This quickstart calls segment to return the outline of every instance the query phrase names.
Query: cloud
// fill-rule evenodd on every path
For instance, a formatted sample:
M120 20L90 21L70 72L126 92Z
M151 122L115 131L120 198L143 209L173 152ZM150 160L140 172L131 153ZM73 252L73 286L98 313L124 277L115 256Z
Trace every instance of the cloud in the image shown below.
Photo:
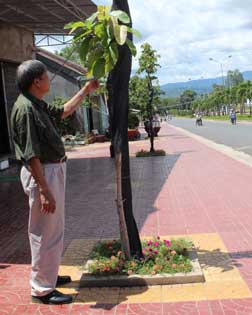
M174 0L128 0L130 6L133 23L134 28L138 29L142 35L141 39L135 41L138 49L138 57L140 52L140 47L143 42L149 42L152 46L161 55L160 62L162 67L158 73L159 79L162 84L167 82L186 81L190 78L195 79L202 77L213 77L221 75L220 64L209 61L209 58L214 58L223 64L224 73L228 70L237 68L241 70L247 70L252 68L252 0L246 0ZM95 4L111 4L113 0L95 0ZM133 68L137 68L137 60L133 60ZM227 59L228 55L232 55L232 59Z

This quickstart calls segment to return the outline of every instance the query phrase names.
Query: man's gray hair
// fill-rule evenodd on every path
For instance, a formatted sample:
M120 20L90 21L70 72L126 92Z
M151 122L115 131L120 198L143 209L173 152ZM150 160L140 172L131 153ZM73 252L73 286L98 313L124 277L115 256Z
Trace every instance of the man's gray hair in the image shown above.
M17 70L17 73L16 78L18 87L21 92L24 93L28 92L28 91L32 84L34 80L41 77L47 70L46 66L41 62L37 60L27 60L20 64Z

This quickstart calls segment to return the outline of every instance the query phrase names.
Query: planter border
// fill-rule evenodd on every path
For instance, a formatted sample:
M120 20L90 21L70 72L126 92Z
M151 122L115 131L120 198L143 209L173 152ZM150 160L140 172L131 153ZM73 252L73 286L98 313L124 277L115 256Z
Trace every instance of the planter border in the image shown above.
M165 274L149 275L129 275L131 276L123 275L94 276L88 273L88 265L94 261L92 260L88 260L84 268L84 271L80 280L80 287L125 287L140 286L163 285L179 284L192 283L198 283L205 282L205 278L199 263L197 253L195 249L194 249L190 251L189 250L188 255L191 261L192 267L192 271L188 273Z

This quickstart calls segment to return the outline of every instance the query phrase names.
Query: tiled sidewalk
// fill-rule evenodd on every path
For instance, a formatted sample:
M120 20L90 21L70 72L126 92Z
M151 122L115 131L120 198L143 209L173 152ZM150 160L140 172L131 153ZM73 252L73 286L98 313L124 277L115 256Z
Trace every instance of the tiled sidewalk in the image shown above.
M231 315L247 315L252 314L252 200L252 169L200 143L170 126L163 124L160 136L155 143L156 147L165 149L169 156L165 157L138 159L133 157L134 152L140 149L149 147L148 140L130 143L134 210L136 219L142 237L157 235L165 236L188 235L199 248L199 256L206 278L206 284L184 285L162 287L123 289L85 289L79 290L78 286L80 257L87 248L83 248L89 239L112 238L118 237L118 222L114 199L114 162L109 157L108 144L97 144L73 150L69 153L66 210L65 256L62 262L61 271L71 273L75 281L65 290L75 294L75 304L56 307L30 304L29 285L30 256L26 229L28 213L26 203L19 182L0 183L0 220L1 224L0 239L0 314L16 315L41 314L47 315L56 314L82 315L86 314L151 315L185 314L212 315L226 314Z

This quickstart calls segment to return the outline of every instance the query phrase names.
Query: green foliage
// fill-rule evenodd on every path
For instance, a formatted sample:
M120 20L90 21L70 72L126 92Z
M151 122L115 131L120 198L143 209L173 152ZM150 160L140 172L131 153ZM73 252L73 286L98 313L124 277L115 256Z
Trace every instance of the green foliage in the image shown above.
M192 106L193 111L199 111L208 112L215 111L220 112L222 106L228 106L233 108L240 109L241 113L245 113L245 105L246 99L252 100L252 81L244 81L246 82L241 82L237 85L236 85L231 88L229 88L217 85L213 85L213 91L207 95L202 96L193 101Z
M231 88L238 85L244 81L244 79L242 73L237 69L233 71L229 70L227 74L226 85L226 87Z
M181 108L184 109L190 109L191 107L192 102L196 99L197 95L197 93L195 91L191 90L187 90L185 91L181 94L180 99Z
M72 115L63 120L58 120L54 117L52 117L53 120L61 136L63 136L69 134L75 134L78 130L76 129L78 129L76 125L76 113L73 113ZM61 108L68 100L68 99L61 97L55 97L55 98L51 104L49 105L56 108Z
M80 58L79 49L76 43L73 43L72 45L66 46L62 49L59 51L55 51L56 55L66 58L66 59L71 61L75 63L83 66L83 64Z
M141 45L141 49L142 49L141 55L139 59L139 68L137 72L138 74L145 73L149 76L150 79L153 80L157 78L153 76L157 71L158 67L160 67L159 63L158 65L158 60L160 57L160 55L158 55L156 50L152 49L151 45L147 43L145 43Z
M130 111L128 115L128 128L130 129L134 129L138 127L139 125L139 119L136 114L135 114Z
M148 151L141 149L143 150L141 150L136 153L136 157L144 157L159 156L166 156L166 152L163 150Z
M136 53L136 49L134 45L127 37L129 32L138 35L138 32L128 26L130 23L130 18L125 12L118 10L110 12L111 6L98 6L97 12L84 21L79 21L67 24L64 28L70 29L70 33L75 33L74 38L74 42L79 48L80 59L87 68L87 77L89 78L93 77L97 79L107 76L110 71L112 71L116 64L118 59L118 45L127 45L135 57Z
M146 78L142 78L136 75L131 77L129 84L129 105L131 109L135 109L140 110L142 116L146 116L146 108L148 100L148 83Z
M122 252L120 242L115 240L111 242L99 242L94 248L90 256L95 260L89 267L89 272L94 275L99 276L118 274L130 275L133 274L147 274L151 275L168 273L173 274L179 272L190 272L192 268L190 260L187 254L192 247L191 241L184 239L170 240L161 240L159 236L148 241L146 240L142 241L143 253L143 258L139 260L134 259L126 260Z

